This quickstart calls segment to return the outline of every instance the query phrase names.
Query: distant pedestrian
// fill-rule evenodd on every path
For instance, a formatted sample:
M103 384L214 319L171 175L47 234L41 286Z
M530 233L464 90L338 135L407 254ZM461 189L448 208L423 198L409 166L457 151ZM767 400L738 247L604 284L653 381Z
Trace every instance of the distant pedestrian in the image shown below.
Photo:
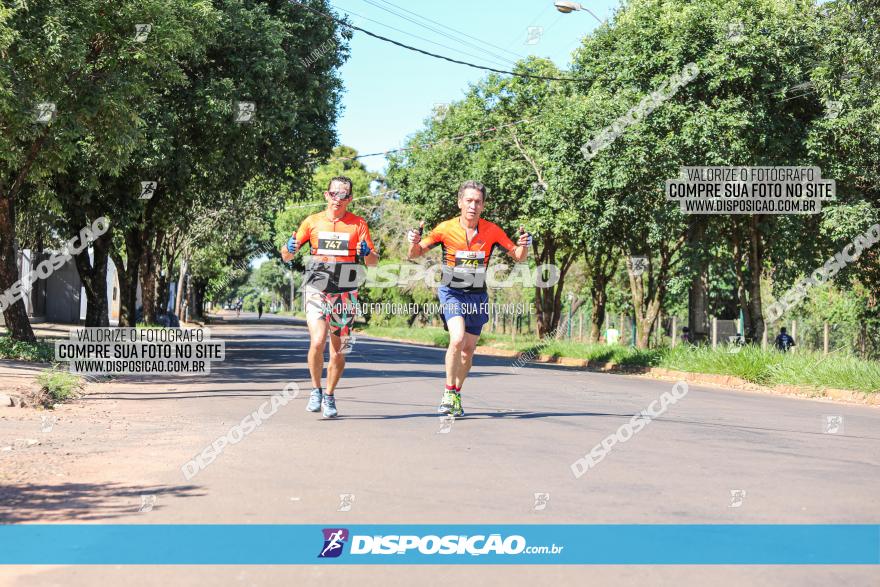
M692 343L692 339L689 327L684 327L682 328L681 339L682 343Z
M258 312L258 319L261 319L263 312L264 308L264 304L261 298L258 302L257 306Z
M775 341L775 345L777 349L783 352L787 352L791 347L795 346L795 341L792 336L788 335L785 326L780 329L780 334L776 337Z

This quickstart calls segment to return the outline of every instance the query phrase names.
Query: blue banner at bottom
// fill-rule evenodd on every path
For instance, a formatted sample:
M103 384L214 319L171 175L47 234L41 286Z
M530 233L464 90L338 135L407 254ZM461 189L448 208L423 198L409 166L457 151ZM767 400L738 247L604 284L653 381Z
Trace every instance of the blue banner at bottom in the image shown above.
M880 564L880 525L398 525L43 525L0 525L0 564L275 564L604 564L675 565L697 564L732 565L821 565Z

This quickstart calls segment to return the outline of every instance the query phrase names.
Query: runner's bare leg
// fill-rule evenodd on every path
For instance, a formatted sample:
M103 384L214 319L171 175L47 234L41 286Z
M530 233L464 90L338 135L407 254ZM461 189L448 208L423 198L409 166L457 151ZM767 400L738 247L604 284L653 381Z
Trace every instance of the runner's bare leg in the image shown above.
M461 389L466 378L472 366L473 358L476 346L479 339L479 335L475 335L465 332L460 356L461 358L461 367L459 371L459 375L454 384L456 388Z
M462 351L464 347L467 334L465 330L464 318L460 316L455 316L447 320L447 328L449 332L450 340L447 350L445 363L446 369L446 386L454 386L458 380L463 379L463 364Z
M330 356L328 368L327 379L328 383L326 393L328 395L333 395L338 382L344 370L346 360L346 356L341 352L342 348L342 337L338 336L334 334L330 334Z
M308 327L310 334L310 345L308 355L308 364L313 386L320 389L324 363L324 348L326 343L329 326L328 322L322 318L308 321Z

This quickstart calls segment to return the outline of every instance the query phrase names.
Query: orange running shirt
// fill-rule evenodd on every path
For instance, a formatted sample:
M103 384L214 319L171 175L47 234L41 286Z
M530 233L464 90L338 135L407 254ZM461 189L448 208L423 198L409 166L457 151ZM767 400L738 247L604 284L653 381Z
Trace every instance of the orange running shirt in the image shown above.
M365 240L371 250L375 249L367 223L362 217L347 212L337 221L329 220L324 210L304 219L296 233L296 241L300 247L309 242L311 259L307 268L306 283L329 293L338 293L357 290L356 286L340 287L339 282L340 276L346 268L357 263L359 243Z
M494 247L498 246L510 252L517 246L498 225L483 219L479 219L476 233L472 240L468 241L466 230L460 225L460 218L456 217L441 223L430 232L421 243L428 247L441 246L442 250L445 277L452 276L450 287L467 291L485 291L485 273Z
M349 212L345 213L341 219L334 221L329 219L323 210L304 219L296 233L296 241L300 247L308 240L313 261L328 263L347 263L356 262L357 250L361 241L366 241L371 250L375 249L367 223L364 219Z

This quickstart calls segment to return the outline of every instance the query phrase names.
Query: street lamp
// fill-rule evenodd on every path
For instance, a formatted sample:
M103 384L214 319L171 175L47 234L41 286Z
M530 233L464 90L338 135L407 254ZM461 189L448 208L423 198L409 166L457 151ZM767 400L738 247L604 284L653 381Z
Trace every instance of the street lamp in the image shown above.
M554 4L557 10L563 13L570 13L570 12L583 9L579 3L561 0L557 0Z
M588 8L579 3L565 0L557 0L553 3L555 7L559 12L567 14L576 11L584 11L590 13L600 24L605 22Z

